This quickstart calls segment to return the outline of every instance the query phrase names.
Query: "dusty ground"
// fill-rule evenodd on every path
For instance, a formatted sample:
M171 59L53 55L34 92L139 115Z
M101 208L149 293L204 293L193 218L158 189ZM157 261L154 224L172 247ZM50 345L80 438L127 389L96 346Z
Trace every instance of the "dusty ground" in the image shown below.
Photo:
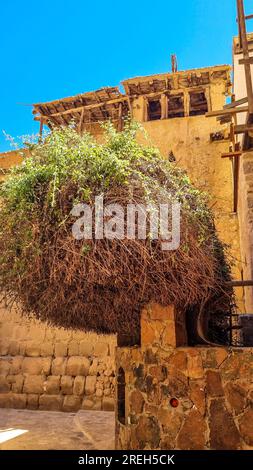
M74 413L20 410L4 409L0 409L0 450L64 450L75 450L114 449L114 413L110 412L103 412L81 411Z

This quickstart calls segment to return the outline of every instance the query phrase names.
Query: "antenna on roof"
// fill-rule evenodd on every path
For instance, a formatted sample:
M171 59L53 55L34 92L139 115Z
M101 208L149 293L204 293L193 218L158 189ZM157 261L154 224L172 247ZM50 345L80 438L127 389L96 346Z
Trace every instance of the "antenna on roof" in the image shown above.
M171 65L172 73L176 73L178 70L177 56L174 54L172 54L171 57Z

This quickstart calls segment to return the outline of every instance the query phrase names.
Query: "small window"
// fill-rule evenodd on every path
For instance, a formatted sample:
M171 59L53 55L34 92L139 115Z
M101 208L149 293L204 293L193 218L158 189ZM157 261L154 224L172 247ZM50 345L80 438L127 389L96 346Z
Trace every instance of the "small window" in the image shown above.
M125 425L126 420L125 413L126 415L125 404L125 390L126 386L125 377L125 373L122 367L120 367L118 371L117 384L117 398L118 420L121 424Z
M151 121L156 120L160 120L161 118L161 103L159 99L154 99L156 100L152 100L148 101L148 120Z
M208 112L208 105L206 97L204 92L193 92L191 93L190 94L190 116L204 115L204 114Z
M168 97L168 118L172 119L173 118L180 118L185 116L184 107L184 98L183 94L179 94L181 95L172 96L172 95Z

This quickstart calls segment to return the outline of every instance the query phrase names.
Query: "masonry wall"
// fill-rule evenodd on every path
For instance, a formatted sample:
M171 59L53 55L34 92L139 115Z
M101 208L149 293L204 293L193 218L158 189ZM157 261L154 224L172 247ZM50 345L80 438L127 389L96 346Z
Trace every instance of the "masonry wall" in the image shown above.
M242 154L240 164L239 189L239 220L241 244L242 258L243 276L245 280L249 280L253 279L253 153L251 152ZM245 301L246 311L249 313L253 313L253 287L245 288Z
M107 337L81 332L74 332L49 327L34 320L30 320L21 317L17 311L11 313L2 307L0 311L0 408L22 408L46 410L76 411L80 409L113 410L115 401L114 391L115 387L115 339L112 335Z
M116 444L118 449L209 450L253 449L253 348L238 349L203 347L177 347L177 331L175 327L175 319L176 313L173 307L162 308L157 305L152 305L142 313L142 348L118 348L116 356L117 371L125 371L125 425L119 421L117 412L116 435Z

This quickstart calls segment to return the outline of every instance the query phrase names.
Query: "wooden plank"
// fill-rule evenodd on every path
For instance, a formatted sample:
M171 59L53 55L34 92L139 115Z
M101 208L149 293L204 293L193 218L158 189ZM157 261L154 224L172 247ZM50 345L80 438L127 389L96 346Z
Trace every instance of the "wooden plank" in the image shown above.
M248 102L248 98L246 97L239 100L235 101L234 101L231 103L224 106L224 109L228 109L243 105L244 104Z
M228 158L239 157L243 154L242 153L241 151L235 151L233 152L225 153L221 155L221 158Z
M215 117L220 116L231 115L239 113L245 113L249 111L249 110L248 106L244 106L246 107L227 109L227 110L225 109L216 111L212 111L205 114L206 117Z

